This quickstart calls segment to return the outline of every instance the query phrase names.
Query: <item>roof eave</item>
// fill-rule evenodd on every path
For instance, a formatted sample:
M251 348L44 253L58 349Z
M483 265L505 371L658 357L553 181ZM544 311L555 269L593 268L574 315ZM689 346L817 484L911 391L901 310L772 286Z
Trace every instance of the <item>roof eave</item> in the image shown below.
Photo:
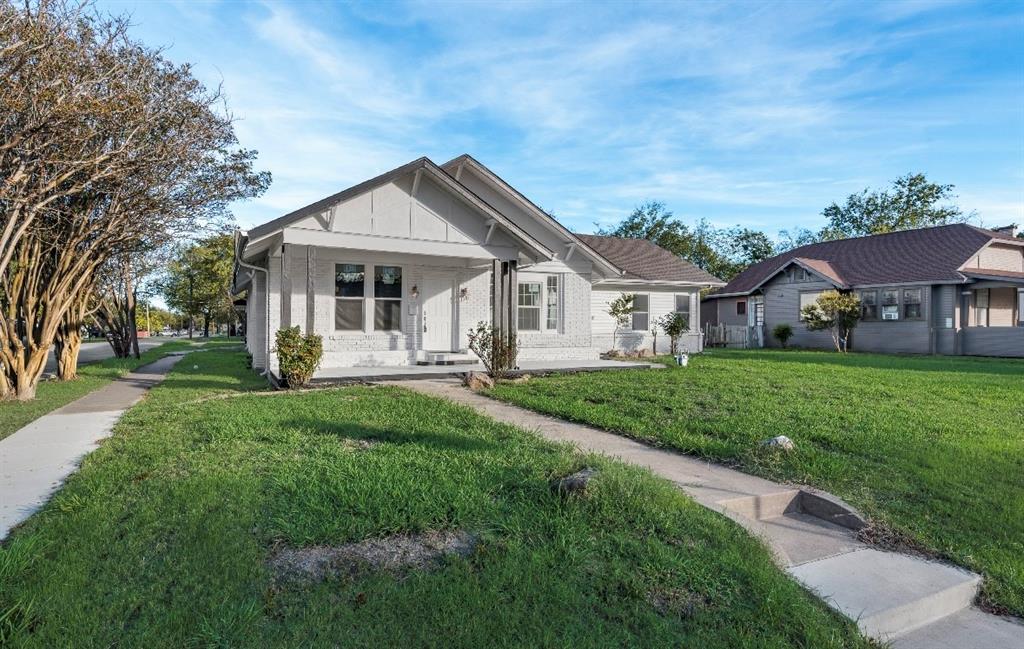
M449 173L448 168L454 166L460 166L467 163L489 180L505 191L543 223L549 224L562 235L568 238L570 242L593 261L600 264L613 275L621 276L626 273L584 242L580 238L507 182L487 167L468 154L463 154L441 165L442 169ZM457 180L453 174L452 179Z

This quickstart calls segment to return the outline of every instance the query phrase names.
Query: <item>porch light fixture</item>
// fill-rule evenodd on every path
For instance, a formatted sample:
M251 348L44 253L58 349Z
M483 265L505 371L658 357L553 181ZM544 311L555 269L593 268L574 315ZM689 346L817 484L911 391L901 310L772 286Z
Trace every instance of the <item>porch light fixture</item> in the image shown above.
M460 300L464 300L468 299L468 288L464 287L460 289L459 296Z
M410 296L416 300L419 296L419 292L418 285L413 285L410 290Z

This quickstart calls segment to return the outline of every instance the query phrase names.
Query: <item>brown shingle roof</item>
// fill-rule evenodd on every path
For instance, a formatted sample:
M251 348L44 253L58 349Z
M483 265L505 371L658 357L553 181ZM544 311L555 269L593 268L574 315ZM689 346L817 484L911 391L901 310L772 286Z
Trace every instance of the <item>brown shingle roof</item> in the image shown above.
M962 281L962 275L956 270L990 240L997 239L1020 242L1017 238L965 224L948 225L812 244L796 248L752 266L735 277L715 295L742 294L749 293L794 259L801 258L827 262L835 275L849 286L893 283Z
M656 281L689 282L710 285L721 285L722 281L683 259L647 240L593 235L576 234L582 241L622 270L626 279L636 279Z

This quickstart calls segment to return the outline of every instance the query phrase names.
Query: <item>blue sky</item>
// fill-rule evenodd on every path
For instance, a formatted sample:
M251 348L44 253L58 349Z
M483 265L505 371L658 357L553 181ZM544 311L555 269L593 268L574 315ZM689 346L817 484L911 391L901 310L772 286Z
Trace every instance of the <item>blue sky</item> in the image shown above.
M210 85L222 83L243 145L260 151L260 167L273 172L274 186L261 199L237 205L235 213L242 228L258 224L425 154L440 163L463 152L471 153L573 229L584 232L622 220L640 201L659 199L687 223L704 216L717 225L741 224L774 234L782 228L821 226L821 208L865 187L881 187L903 173L923 171L934 181L955 184L962 208L977 211L982 225L1024 224L1024 3L889 2L885 3L497 3L125 2L103 2L105 10L132 13L135 35L152 45L166 45L169 58L194 63L196 74Z

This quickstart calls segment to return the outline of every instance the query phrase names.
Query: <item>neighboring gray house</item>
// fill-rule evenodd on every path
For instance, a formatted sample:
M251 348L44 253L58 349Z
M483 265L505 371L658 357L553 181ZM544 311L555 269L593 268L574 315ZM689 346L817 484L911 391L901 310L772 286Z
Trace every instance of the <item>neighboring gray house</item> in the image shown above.
M247 346L256 368L278 370L271 342L277 329L293 326L324 336L323 368L379 367L475 361L468 351L468 330L482 320L517 332L520 360L548 363L596 359L611 347L611 319L597 307L612 291L638 294L638 308L627 331L620 332L616 342L628 349L647 344L646 334L659 315L675 309L699 323L699 290L723 283L648 242L621 242L574 234L478 161L465 154L440 166L424 157L238 235L234 289L249 292L245 308ZM699 349L699 336L693 336L689 348ZM658 340L664 350L669 341Z
M790 344L798 347L827 348L833 346L828 332L809 332L800 321L800 308L816 299L825 290L849 291L860 295L863 317L851 336L851 348L860 351L907 353L1024 357L1024 239L1017 238L1015 227L987 230L963 223L806 245L751 266L702 302L702 323L748 326L755 341L760 333L766 346L779 346L770 331L779 323L791 324L795 333Z

